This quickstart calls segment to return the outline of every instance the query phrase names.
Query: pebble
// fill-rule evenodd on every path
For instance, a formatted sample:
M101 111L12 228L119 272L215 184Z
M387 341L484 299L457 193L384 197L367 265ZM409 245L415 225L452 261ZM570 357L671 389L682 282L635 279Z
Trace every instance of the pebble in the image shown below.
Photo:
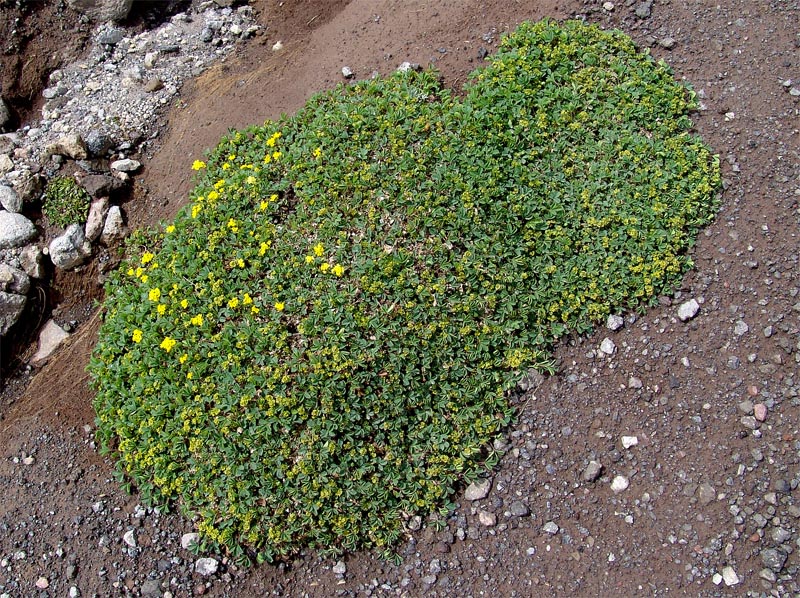
M39 334L38 349L36 353L31 359L30 363L35 366L43 364L70 335L53 320L51 319L45 325Z
M716 493L714 488L707 481L699 486L698 491L698 499L703 506L707 505L713 501L716 497Z
M347 570L346 564L340 560L332 567L332 571L337 577L342 577L346 574Z
M604 338L600 346L600 350L604 355L610 356L614 354L616 350L616 345L612 340L608 338Z
M613 11L615 7L614 3L610 2L605 2L603 5L603 9L609 12Z
M219 563L216 559L208 557L204 557L197 560L195 564L195 571L199 574L203 576L209 576L214 574L217 572Z
M131 159L122 159L114 161L110 164L110 168L117 171L121 172L132 173L137 171L141 167L141 163L139 161Z
M617 331L624 327L625 322L623 316L612 314L608 316L606 324L607 328L612 331Z
M629 486L629 481L626 477L621 475L618 475L613 478L611 485L611 490L615 493L619 493L625 491Z
M511 516L516 517L524 517L530 514L530 510L526 504L521 501L517 500L512 502L509 508L509 512Z
M722 578L726 586L733 586L739 584L740 580L733 567L731 566L727 566L723 568L722 574Z
M134 548L138 545L135 536L135 531L131 529L125 532L123 536L123 542L128 546Z
M38 589L43 590L48 588L50 584L49 585L49 581L45 576L41 576L36 580L35 585Z
M642 2L638 4L635 10L636 16L642 19L646 19L651 16L652 2L648 1L646 2Z
M749 327L747 323L742 320L738 320L735 324L734 329L734 333L738 336L742 336L748 332L749 332Z
M280 52L283 48L284 47L281 41L277 41L272 47L272 51L275 52Z
M553 535L557 534L560 528L556 523L552 521L548 521L548 522L544 524L543 528L542 528L544 532L548 534Z
M496 515L491 512L482 510L478 512L478 517L481 524L486 527L492 527L496 525L497 519Z
M181 546L184 550L188 550L193 544L197 544L199 541L199 534L193 532L191 533L186 533L182 535L180 540Z
M346 66L344 66L341 70L342 77L346 79L351 79L354 77L354 73L350 67Z
M603 466L599 461L591 460L585 469L582 474L582 479L587 482L592 482L598 479L603 471Z
M758 403L753 406L753 412L755 419L759 422L763 422L766 420L768 411L766 405L762 403Z
M0 205L7 211L13 213L20 213L23 204L22 199L14 189L8 186L0 185Z
M471 483L467 488L464 495L466 500L474 501L483 499L489 494L492 484L491 478L487 478Z
M637 436L622 436L621 441L622 445L626 450L634 446L638 445L639 441Z
M68 594L69 598L79 598L81 595L79 589L75 586L71 586L69 589Z
M761 552L760 556L764 566L776 573L780 573L784 566L788 558L787 554L781 550L773 548L769 548L762 551Z
M685 322L694 318L697 314L700 308L700 306L696 299L693 298L681 304L678 309L677 314L678 318L682 321Z
M631 376L628 381L628 387L632 389L638 389L636 390L643 388L643 384L640 378L639 378L635 376Z
M659 44L662 48L670 50L674 48L676 44L676 40L674 38L667 36L658 41Z

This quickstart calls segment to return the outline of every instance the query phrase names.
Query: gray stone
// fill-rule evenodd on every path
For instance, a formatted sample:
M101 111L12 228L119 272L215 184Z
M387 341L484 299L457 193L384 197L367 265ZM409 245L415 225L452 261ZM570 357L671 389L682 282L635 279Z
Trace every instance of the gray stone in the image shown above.
M0 204L6 211L14 213L20 213L23 204L22 199L16 191L12 188L4 185L0 185Z
M772 540L777 544L782 544L788 541L791 537L791 532L781 527L777 527L772 530L771 535Z
M183 534L181 538L181 547L186 550L191 549L192 545L196 545L199 541L199 534L192 532Z
M548 521L548 522L544 524L543 528L542 528L544 532L548 534L553 535L557 534L560 528L556 523L552 521Z
M107 245L123 239L127 233L127 231L122 214L121 210L119 206L112 206L108 211L101 235L100 239L102 243Z
M698 312L700 307L698 302L694 299L690 299L679 306L677 313L679 319L684 322L689 320L695 317Z
M0 174L4 174L9 172L14 169L14 163L8 155L4 154L0 154Z
M46 273L44 268L43 259L43 251L36 245L28 245L22 251L19 257L20 265L27 275L33 278L40 279L44 278Z
M481 524L486 527L492 527L496 525L497 519L496 515L491 512L482 510L478 512L478 517Z
M651 16L652 6L652 2L648 1L646 2L642 2L637 5L635 11L636 16L642 19L646 19Z
M1 97L0 99L0 129L5 129L10 125L12 116L9 108L5 102Z
M103 197L109 197L115 194L125 188L126 184L118 178L106 175L89 175L80 179L79 183L91 196L96 198Z
M218 562L216 559L208 557L204 557L197 560L195 564L195 571L199 574L203 576L208 576L212 575L217 572L218 566Z
M738 404L738 408L747 415L752 415L754 412L754 405L752 401L748 400L743 400Z
M115 161L110 164L111 169L116 171L130 173L135 172L141 167L141 163L135 160L131 159L124 159Z
M517 500L518 501L513 501L509 507L510 514L514 517L524 517L530 514L530 509L526 504L521 501Z
M38 349L36 353L31 360L31 364L35 366L43 364L52 354L70 335L52 320L49 320L42 329L39 336Z
M118 28L112 28L101 32L98 37L96 41L100 44L111 45L115 45L119 43L124 38L125 34L123 30Z
M104 157L113 145L113 140L108 136L94 129L85 135L85 145L90 157Z
M134 0L66 0L70 7L79 12L98 22L115 21L122 21L128 16Z
M661 47L665 49L670 49L670 50L674 48L676 44L676 40L673 38L668 36L663 38L658 42Z
M415 71L419 71L421 68L420 64L408 62L407 61L402 63L398 66L396 70L400 72Z
M604 338L600 346L600 351L604 354L608 356L613 355L616 351L616 345L612 340L608 338Z
M612 331L616 331L624 327L624 319L621 315L612 314L607 317L606 327Z
M30 288L30 281L28 275L23 271L6 264L0 263L0 290L21 295L26 295Z
M488 478L471 483L467 488L465 492L465 499L472 501L484 499L489 493L492 486L492 480Z
M354 73L351 68L347 67L349 66L345 66L343 67L342 67L341 71L343 78L347 79L351 79L354 77Z
M773 548L769 548L762 551L760 556L764 566L776 573L780 573L784 566L788 557L786 553L781 550Z
M141 596L146 597L156 597L161 596L161 581L157 579L147 579L142 583L140 591Z
M3 249L23 246L38 236L38 234L35 227L32 222L22 215L5 211L0 211L0 249Z
M766 568L759 571L759 577L773 584L777 579L777 575L771 570Z
M0 337L4 336L8 331L19 319L23 311L26 301L26 296L0 291Z
M734 331L737 336L742 336L748 332L749 332L749 327L747 323L742 320L738 320L735 324Z
M600 462L591 460L585 469L582 474L582 479L587 482L593 482L599 478L603 470L603 466Z
M164 83L161 79L156 77L156 78L151 79L145 83L143 90L148 93L153 93L160 90L164 88Z
M716 492L714 488L707 482L700 485L698 491L698 499L703 506L707 505L713 501L716 497Z
M544 375L532 368L525 375L518 383L518 388L523 392L538 388L545 380Z
M73 134L59 138L56 142L48 146L45 150L45 156L48 157L52 155L61 155L66 156L74 160L83 160L88 158L88 151L85 143L81 137Z
M91 255L91 245L86 239L84 233L83 226L76 224L71 224L62 235L56 238L50 243L49 250L50 258L54 265L62 269L70 269L78 266L85 262L87 258Z
M91 242L95 242L100 236L103 231L109 209L109 202L107 197L102 197L91 203L85 226L85 238Z
M14 150L16 146L15 140L18 138L13 134L2 134L0 137L0 154L11 154Z
M629 480L625 477L617 474L614 478L611 484L611 490L615 493L619 493L625 491L629 486Z
M20 197L21 197L24 204L38 200L41 196L44 188L45 180L43 176L36 174L28 174L15 182L15 188Z
M340 560L332 567L332 572L337 576L341 577L345 575L347 571L346 564Z

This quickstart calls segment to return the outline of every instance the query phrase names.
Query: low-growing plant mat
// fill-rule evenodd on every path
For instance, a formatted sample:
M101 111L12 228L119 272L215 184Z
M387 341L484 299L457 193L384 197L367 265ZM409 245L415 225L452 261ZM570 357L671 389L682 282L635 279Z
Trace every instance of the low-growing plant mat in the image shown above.
M164 231L135 236L127 264L109 279L101 336L89 367L97 390L98 437L117 460L120 479L134 483L147 503L180 506L195 522L205 548L225 548L240 562L280 559L308 548L333 551L393 546L409 516L450 510L455 489L497 462L490 443L512 420L509 392L528 368L549 369L548 350L565 332L584 332L611 312L643 307L674 286L691 263L688 251L699 228L714 217L719 162L689 130L695 94L675 81L668 67L637 51L628 37L577 22L522 24L471 79L461 99L441 87L434 72L404 72L319 94L295 115L226 136L205 162L194 161L199 178L190 202Z

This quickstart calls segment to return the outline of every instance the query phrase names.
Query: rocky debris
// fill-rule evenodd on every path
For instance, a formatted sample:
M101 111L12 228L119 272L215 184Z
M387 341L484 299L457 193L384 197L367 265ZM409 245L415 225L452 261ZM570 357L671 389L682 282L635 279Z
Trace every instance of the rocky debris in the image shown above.
M0 290L21 295L26 295L30 287L30 281L27 273L23 271L6 264L0 264Z
M59 155L68 157L74 160L85 160L88 156L88 151L85 143L80 135L72 134L60 138L54 143L48 145L44 152L44 157L46 158L52 155Z
M38 236L37 230L33 223L21 214L9 212L4 210L0 212L0 249L19 247L23 246Z
M621 443L624 449L628 449L634 446L638 445L639 441L637 436L621 436Z
M491 490L492 484L491 478L488 478L479 480L470 484L465 491L464 496L466 500L473 501L481 500L487 496Z
M127 233L121 210L119 206L112 206L108 210L102 232L100 238L101 242L105 245L109 245L123 239Z
M612 340L608 338L604 338L600 346L600 352L607 356L612 356L616 351L616 345Z
M677 314L679 319L684 322L694 318L697 314L700 308L700 306L697 300L693 298L681 304L678 309Z
M584 470L581 477L584 481L589 482L594 482L600 477L603 470L603 465L599 462L592 459Z
M788 559L787 553L781 550L774 548L769 548L762 551L760 555L762 561L765 567L777 574L780 573Z
M13 213L20 213L23 204L22 199L16 191L11 187L4 185L0 185L0 205L7 211Z
M479 522L485 527L492 527L496 525L497 521L497 517L494 513L484 510L480 510L478 514Z
M84 235L84 227L79 224L71 224L62 235L52 240L49 246L49 252L50 258L54 265L60 268L68 270L76 267L84 263L92 253L91 245Z
M112 162L110 165L111 169L115 171L129 173L134 173L141 167L141 163L135 160L129 159L123 159Z
M204 557L198 559L195 564L195 571L199 574L203 576L210 576L216 573L218 569L219 564L217 560L213 558L208 557Z
M726 586L732 586L740 584L740 579L732 566L727 566L723 568L722 575L722 579Z
M667 36L668 37L661 38L658 43L662 48L670 50L674 48L677 42L673 37Z
M92 198L110 198L125 189L128 186L118 178L107 175L89 175L80 178L78 182L87 192Z
M556 535L559 531L559 527L554 521L549 521L544 524L542 530L546 533L552 535Z
M70 335L53 320L51 318L42 329L39 335L38 350L31 360L31 364L35 366L42 365L55 351Z
M19 319L25 306L27 300L27 296L0 291L0 336L4 336L8 331Z
M336 562L336 563L332 568L332 572L338 577L344 577L347 571L346 564L341 560Z
M636 16L642 19L647 19L651 16L652 6L652 1L647 1L645 2L641 2L636 6L635 11Z

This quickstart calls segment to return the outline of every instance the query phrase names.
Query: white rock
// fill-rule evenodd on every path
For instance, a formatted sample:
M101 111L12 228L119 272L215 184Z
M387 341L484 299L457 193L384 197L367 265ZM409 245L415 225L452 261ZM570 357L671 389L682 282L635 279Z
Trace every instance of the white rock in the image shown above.
M340 560L332 567L332 571L335 575L340 576L345 576L347 569L346 564Z
M199 534L193 532L183 534L181 538L181 547L186 550L190 549L193 544L197 544L199 541Z
M40 576L35 583L35 585L38 589L43 590L48 588L49 586L49 581L46 577Z
M482 510L478 513L478 517L481 524L486 527L492 527L496 525L497 519L496 514L486 511Z
M68 592L69 598L78 598L81 596L80 591L76 586L71 586Z
M614 342L609 338L605 338L601 343L600 347L600 351L604 354L610 356L614 354L616 350L616 346Z
M617 474L614 478L611 484L611 488L614 493L618 493L626 490L629 486L629 480L625 477Z
M241 27L236 24L233 24L229 29L229 31L232 35L237 36L241 35L242 31Z
M550 521L545 523L543 527L544 532L551 535L555 535L559 531L559 527L554 521Z
M354 73L350 67L346 66L345 66L341 68L342 77L346 79L350 79L354 77Z
M746 322L742 320L738 320L735 324L734 331L737 336L742 336L749 332L749 327Z
M274 52L278 52L282 50L283 49L283 45L281 41L277 41L272 47L272 51Z
M611 2L605 2L603 5L603 9L609 12L613 11L615 7L615 5Z
M622 436L621 441L622 445L626 450L634 446L638 445L638 436Z
M81 265L91 254L91 244L85 239L83 226L76 224L71 224L61 236L55 238L49 245L49 255L54 265L62 269L70 269Z
M4 185L0 185L0 205L9 212L16 213L20 212L23 204L22 199L16 191L12 188Z
M0 154L0 174L4 174L9 172L14 169L14 163L8 155L4 154Z
M218 566L218 562L216 559L208 557L204 557L197 560L195 566L195 571L199 574L204 576L208 576L212 575L217 572Z
M85 227L85 237L91 242L97 241L103 231L104 224L109 210L109 201L107 197L103 197L92 202L89 211Z
M679 306L677 314L679 319L684 322L689 320L695 317L698 312L700 307L698 302L694 298L685 302Z
M132 529L126 531L123 536L123 542L128 546L134 548L137 546L137 543L135 535L135 531Z
M730 566L726 566L722 572L722 577L724 581L726 586L733 586L739 584L740 580L734 569Z
M101 242L107 245L120 240L125 237L127 231L124 222L120 207L118 206L112 206L108 211L106 219L101 236Z
M37 232L35 227L32 222L22 215L5 211L0 211L0 249L20 247L26 244L37 236Z
M465 492L465 499L472 501L483 499L489 494L492 484L492 480L488 478L471 483L467 488Z
M712 582L716 585L720 585L721 582L722 584L723 579L722 575L718 574L720 573L715 573L712 577Z
M31 360L31 365L38 366L44 363L52 354L70 335L51 319L45 325L42 329L39 336L38 349L36 353Z
M150 69L154 68L157 62L159 55L159 51L155 51L151 52L146 52L144 59L144 64L145 68Z
M19 257L20 265L27 275L33 278L41 279L45 276L45 272L43 262L43 251L36 245L29 245L22 250Z
M67 3L74 9L82 13L99 22L114 21L122 21L128 16L134 0L67 0Z
M612 314L608 316L606 324L607 328L612 331L616 331L620 329L624 326L624 319L620 315Z
M116 171L130 173L135 172L141 167L141 163L135 160L131 159L124 159L120 160L116 160L109 165L111 169Z

